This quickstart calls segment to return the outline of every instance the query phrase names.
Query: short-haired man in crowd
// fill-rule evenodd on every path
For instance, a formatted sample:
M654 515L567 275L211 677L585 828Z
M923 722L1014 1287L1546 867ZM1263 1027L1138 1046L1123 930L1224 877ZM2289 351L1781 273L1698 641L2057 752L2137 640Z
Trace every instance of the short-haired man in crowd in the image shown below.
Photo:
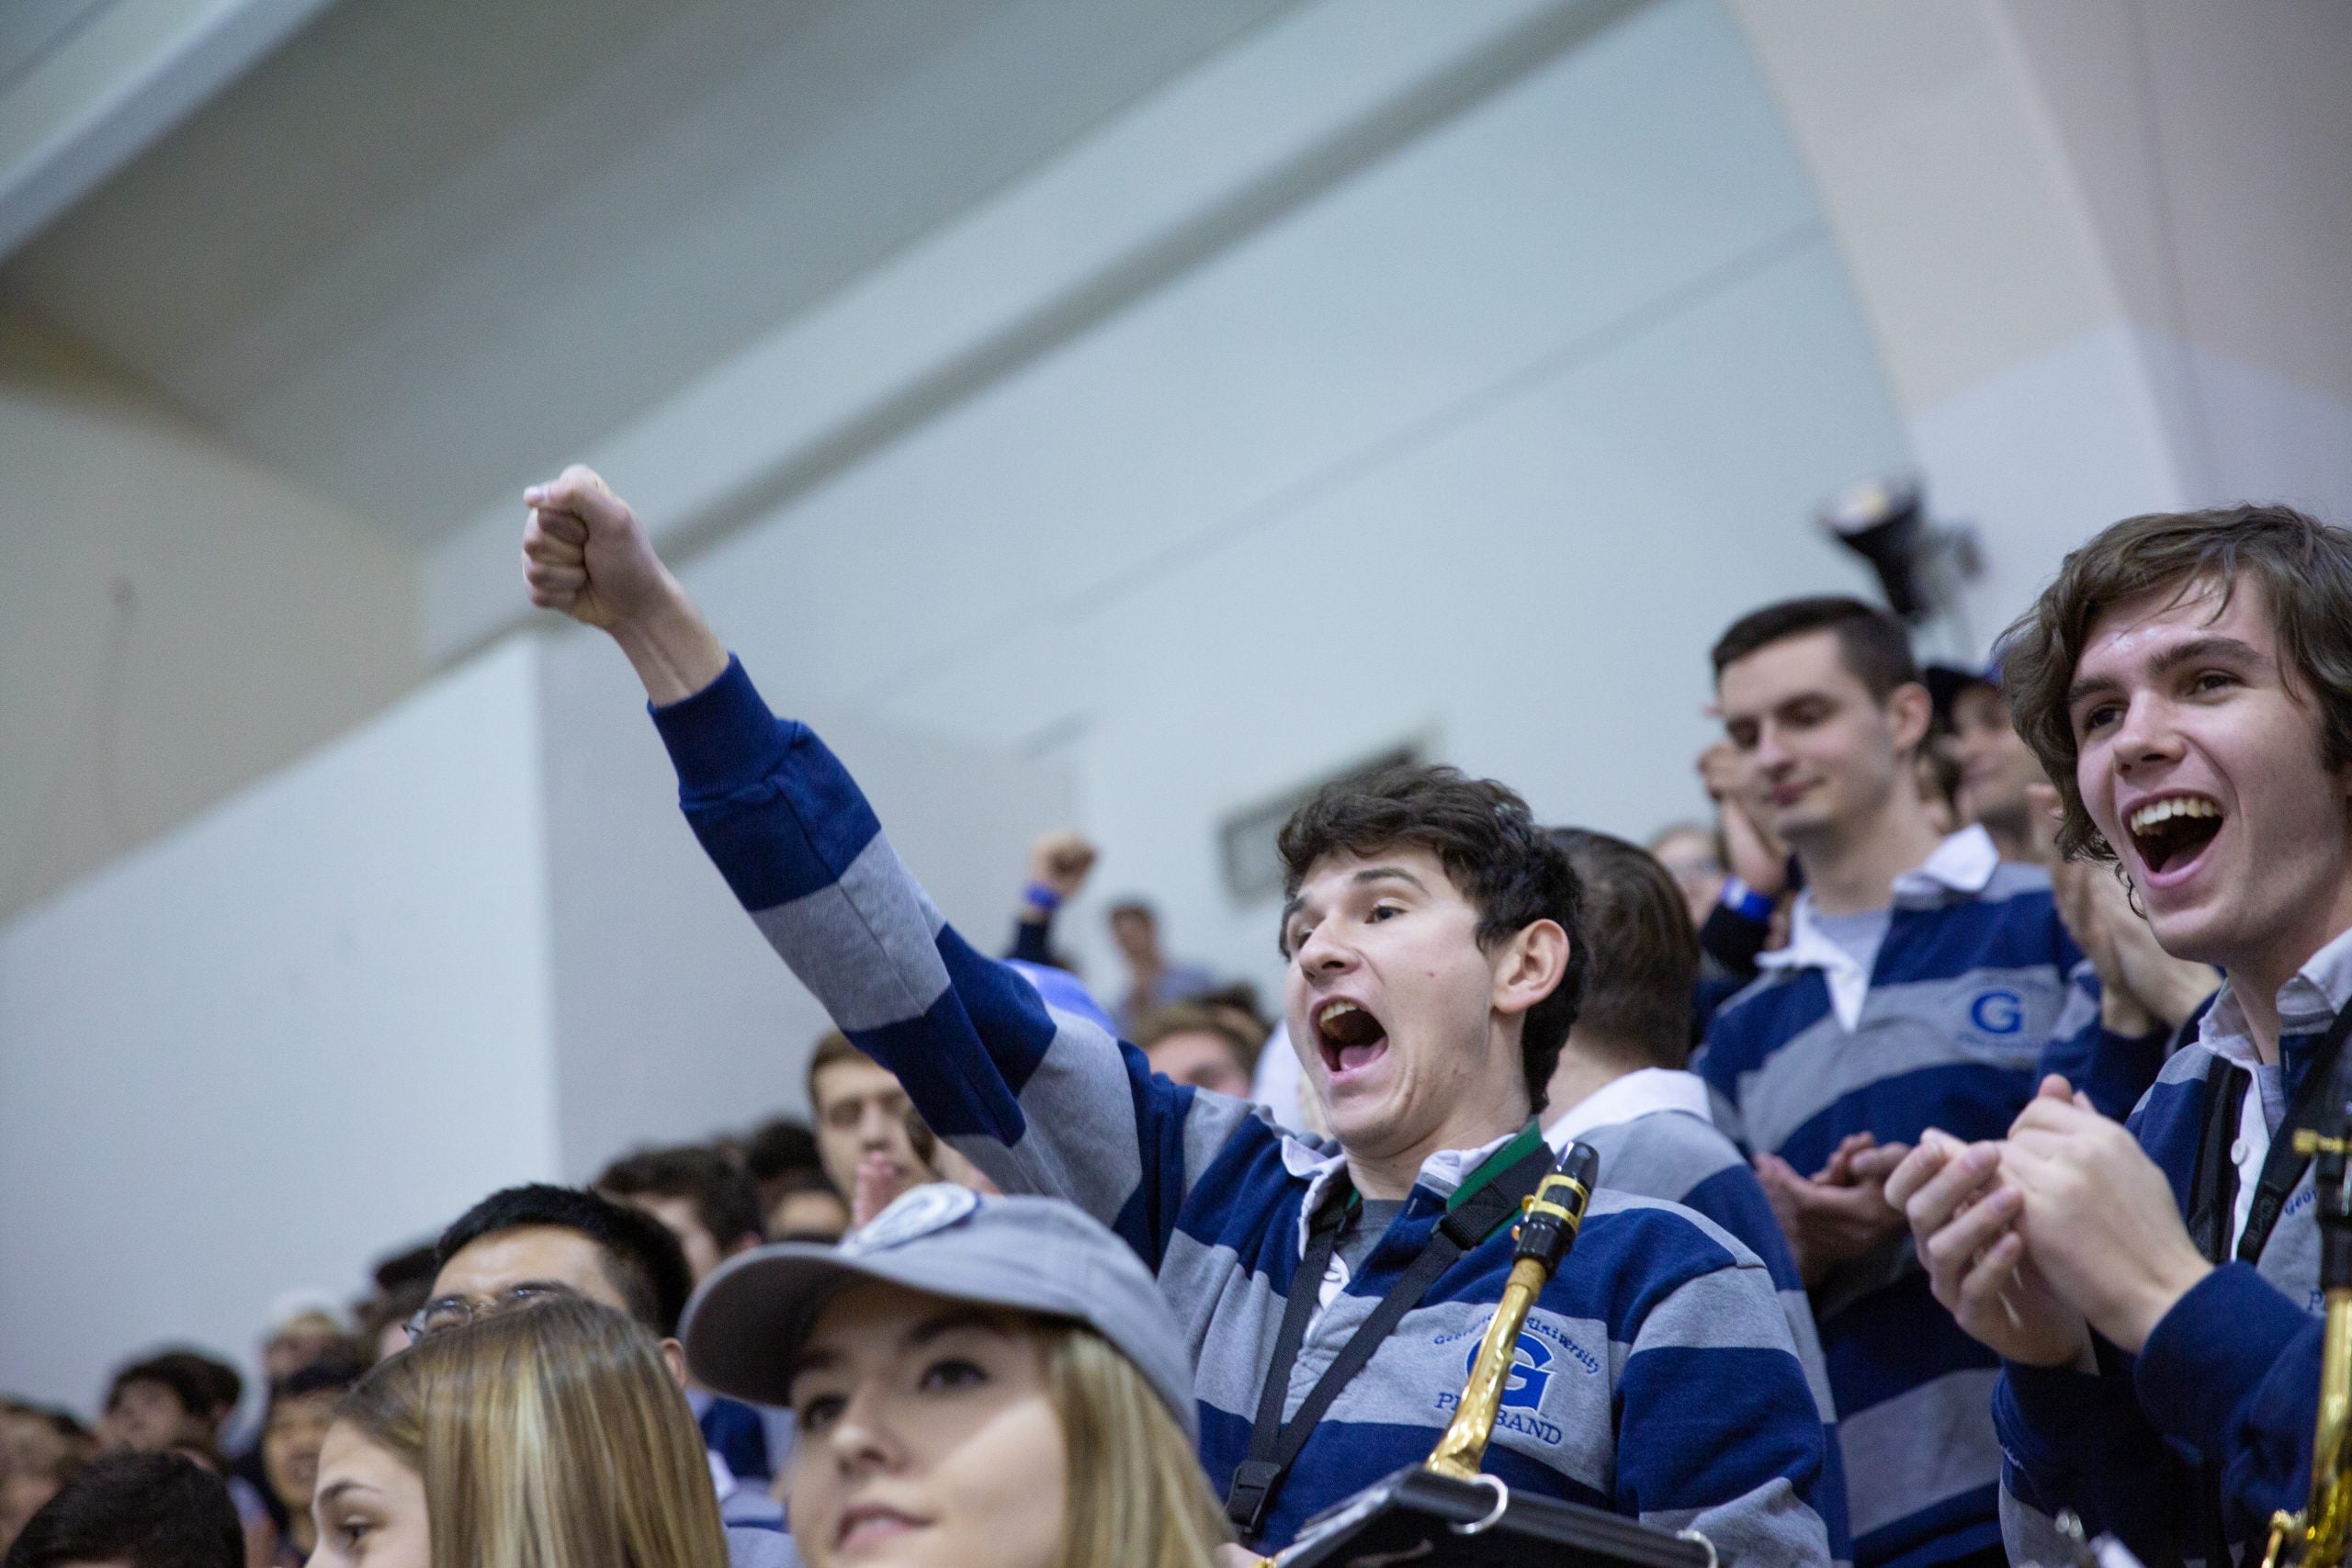
M762 1245L765 1238L757 1187L741 1163L707 1145L683 1145L638 1151L609 1165L594 1184L596 1190L654 1217L680 1241L693 1284L697 1286L726 1259ZM764 1420L753 1406L689 1385L688 1395L707 1444L740 1481L766 1482L775 1475Z
M426 1336L549 1292L570 1292L626 1314L656 1336L684 1398L685 1368L675 1334L694 1284L683 1247L670 1229L650 1214L589 1190L532 1183L491 1194L450 1224L436 1243L439 1266L430 1300L417 1316L416 1329ZM776 1568L797 1561L775 1529L781 1515L759 1485L733 1475L722 1456L710 1455L733 1568Z
M1249 1100L1261 1042L1246 1038L1234 1020L1199 1001L1166 1005L1146 1014L1133 1033L1132 1043L1144 1051L1153 1071L1180 1085L1187 1085Z
M1438 769L1322 795L1282 835L1289 897L1281 926L1290 1032L1339 1131L1337 1149L1288 1136L1235 1100L1170 1084L1082 1012L1049 1008L1026 975L981 954L943 921L891 851L854 781L807 728L777 720L655 556L632 514L594 475L577 468L530 493L526 569L535 600L610 631L639 673L679 773L687 817L746 909L853 1039L899 1073L931 1122L1009 1190L1065 1196L1109 1224L1152 1267L1197 1352L1204 1463L1250 1540L1278 1547L1314 1512L1426 1454L1442 1429L1509 1269L1509 1213L1551 1157L1532 1121L1576 1007L1575 876L1509 790ZM1604 1191L1596 1196L1571 1263L1546 1288L1520 1342L1526 1361L1485 1463L1511 1485L1706 1533L1727 1557L1812 1564L1827 1558L1822 1428L1768 1271L1744 1247L1689 1211ZM1343 1380L1322 1375L1368 1322L1367 1361ZM1297 1355L1272 1369L1278 1337Z
M169 1350L137 1360L119 1369L111 1380L98 1431L104 1448L152 1453L184 1449L202 1451L217 1467L220 1430L243 1394L243 1377L223 1361L190 1350Z
M1703 1215L1745 1244L1770 1269L1822 1417L1828 1460L1838 1473L1826 1500L1842 1510L1844 1485L1827 1373L1804 1281L1758 1176L1733 1141L1713 1123L1706 1082L1690 1070L1690 997L1699 971L1700 951L1685 889L1648 851L1610 835L1581 829L1554 829L1550 834L1577 874L1584 929L1591 933L1580 1006L1547 1088L1545 1137L1555 1149L1581 1140L1600 1153L1605 1184L1624 1192L1677 1202ZM1845 1520L1831 1519L1832 1544L1844 1547Z
M1954 805L1962 823L1983 827L2004 861L2044 864L2048 846L2037 829L2029 791L2044 781L2040 763L2013 727L2002 686L1998 652L1982 670L1951 665L1928 665L1921 674L1933 701L1939 745L1958 772Z
M2046 1547L2048 1517L2065 1507L2151 1561L2216 1560L2262 1538L2272 1510L2300 1506L2310 1464L2319 1362L2318 1241L2307 1158L2291 1156L2291 1132L2335 1120L2346 1081L2326 1040L2352 993L2352 536L2279 506L2131 518L2076 550L2015 633L2007 666L2017 716L2063 800L2059 850L2117 863L2166 951L2225 969L2229 979L2125 1127L2100 1116L2053 1078L1998 1142L1931 1135L1893 1180L1938 1289L1964 1328L2007 1360L1994 1408L2007 1454L2005 1515L2019 1552Z
M806 1122L780 1117L760 1126L743 1144L745 1166L758 1185L764 1233L769 1240L837 1240L849 1226L847 1200L834 1189L824 1170L814 1132Z
M916 1136L910 1120L912 1103L897 1076L857 1047L845 1035L833 1031L817 1040L807 1072L807 1088L820 1155L825 1173L845 1201L854 1201L860 1168L871 1164L889 1176L893 1195L931 1178L926 1162L914 1145Z
M217 1474L178 1453L124 1451L94 1461L62 1487L29 1520L6 1552L4 1568L243 1568L246 1557L243 1535L224 1483Z
M1930 705L1899 622L1857 600L1816 597L1766 606L1732 625L1713 651L1720 711L1736 755L1739 803L1792 852L1804 875L1787 947L1762 954L1763 976L1716 1013L1697 1067L1736 1120L1810 1286L1838 1411L1857 1563L1906 1565L1999 1559L1998 1452L1986 1407L1998 1363L1959 1331L1906 1252L1904 1226L1883 1201L1884 1179L1925 1126L1965 1127L1968 1137L1996 1136L2029 1099L2079 954L2062 926L2043 872L2002 863L1982 829L1940 837L1923 808L1914 761L1928 735Z

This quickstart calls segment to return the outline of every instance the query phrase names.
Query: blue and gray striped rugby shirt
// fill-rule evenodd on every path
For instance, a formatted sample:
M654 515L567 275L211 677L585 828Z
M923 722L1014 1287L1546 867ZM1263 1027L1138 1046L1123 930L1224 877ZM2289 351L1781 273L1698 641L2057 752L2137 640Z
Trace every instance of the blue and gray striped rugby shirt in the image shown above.
M693 829L761 931L854 1042L897 1074L928 1122L1008 1190L1061 1195L1112 1226L1154 1269L1195 1355L1204 1469L1221 1492L1242 1456L1287 1292L1296 1286L1307 1216L1344 1166L1337 1150L1279 1130L1245 1103L1170 1085L1094 1021L1047 1007L1025 976L974 949L944 920L889 847L858 786L808 728L773 716L738 662L708 689L656 713ZM1531 1314L1487 1467L1512 1485L1611 1509L1667 1528L1702 1529L1729 1561L1826 1564L1830 1542L1817 1502L1825 1473L1823 1431L1769 1271L1735 1238L1687 1209L1605 1190L1597 1196L1572 1258ZM1287 1542L1308 1517L1428 1452L1445 1426L1510 1266L1507 1226L1447 1269L1333 1406L1295 1464L1264 1533L1270 1546ZM1492 1149L1432 1156L1397 1221L1315 1321L1287 1390L1293 1409L1429 1238L1456 1190Z

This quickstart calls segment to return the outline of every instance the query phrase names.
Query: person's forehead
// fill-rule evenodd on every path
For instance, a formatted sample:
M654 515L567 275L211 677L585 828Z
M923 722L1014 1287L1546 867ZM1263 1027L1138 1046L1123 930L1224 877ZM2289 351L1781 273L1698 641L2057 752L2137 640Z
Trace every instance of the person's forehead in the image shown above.
M1719 680L1718 705L1726 712L1764 709L1805 693L1818 692L1854 694L1867 693L1860 678L1848 667L1837 632L1825 628L1778 639L1726 665Z
M2121 676L2174 645L2192 638L2216 636L2234 638L2260 650L2271 648L2275 640L2267 598L2259 581L2244 577L2226 586L2213 578L2200 578L2160 585L2100 609L2088 625L2075 674L2078 680L2089 675Z
M825 1065L816 1073L812 1088L820 1105L852 1098L863 1098L897 1091L900 1088L894 1075L880 1065L862 1057L845 1057Z
M601 1247L586 1235L557 1225L523 1226L477 1238L452 1257L435 1280L435 1296L459 1295L473 1298L494 1296L521 1283L538 1281L559 1283L601 1303L625 1311L628 1309L607 1273Z
M1402 878L1376 877L1366 874L1392 869L1407 874L1434 896L1459 895L1440 857L1432 850L1419 844L1400 843L1361 852L1351 850L1334 850L1313 861L1301 883L1297 897L1300 903L1329 901L1345 895L1350 889L1360 887L1368 892L1385 888L1392 891L1402 885Z
M1222 1034L1207 1030L1181 1030L1163 1036L1146 1050L1148 1056L1194 1056L1205 1054L1217 1054L1238 1060L1239 1053L1233 1042Z
M705 1230L694 1199L655 1194L639 1194L621 1200L659 1221L674 1232Z

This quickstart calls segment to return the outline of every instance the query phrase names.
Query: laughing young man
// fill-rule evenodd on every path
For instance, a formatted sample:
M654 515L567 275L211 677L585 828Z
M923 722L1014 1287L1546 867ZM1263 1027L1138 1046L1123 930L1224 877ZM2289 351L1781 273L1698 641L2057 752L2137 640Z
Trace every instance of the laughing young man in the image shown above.
M2045 874L2002 862L1981 828L1942 837L1928 819L1913 780L1931 707L1899 622L1853 599L1815 598L1766 606L1731 626L1712 654L1739 802L1793 852L1806 880L1786 948L1763 955L1764 976L1718 1011L1695 1067L1736 1117L1810 1288L1838 1415L1857 1563L1918 1565L1999 1559L1998 1451L1987 1408L1998 1360L1960 1331L1907 1252L1903 1222L1883 1201L1883 1182L1905 1150L1930 1124L1995 1137L2032 1095L2039 1061L2067 1003L2078 953L2058 919Z
M746 909L853 1041L899 1076L925 1118L1007 1190L1065 1196L1113 1226L1155 1270L1196 1353L1204 1464L1253 1541L1279 1547L1315 1512L1428 1453L1445 1424L1510 1267L1509 1214L1550 1156L1532 1118L1575 1010L1575 878L1513 794L1440 769L1408 773L1382 787L1328 792L1287 824L1282 841L1291 894L1281 925L1288 1029L1340 1134L1338 1149L1286 1135L1241 1101L1171 1085L1089 1019L1049 1007L1020 972L986 957L948 928L891 851L854 781L804 727L775 718L654 555L632 514L591 473L577 468L527 494L525 570L534 601L609 631L640 674L678 773L687 818ZM1822 1431L1768 1271L1739 1243L1688 1210L1602 1192L1572 1257L1532 1313L1486 1467L1509 1483L1707 1535L1726 1557L1772 1564L1825 1562Z
M2008 668L2018 724L2061 789L2060 852L2117 863L2166 952L2224 968L2226 985L2124 1127L2095 1113L2052 1079L1999 1144L1928 1138L1892 1180L1942 1298L1967 1330L2007 1360L1995 1408L2007 1455L2004 1513L2013 1546L2031 1551L2060 1507L2120 1537L2146 1561L2217 1560L2263 1537L2271 1511L2301 1506L2310 1462L2319 1357L2317 1238L2307 1160L2291 1156L2291 1131L2332 1120L2344 1091L2327 1040L2352 991L2352 537L2283 507L2245 507L2120 522L2073 554L2017 633Z

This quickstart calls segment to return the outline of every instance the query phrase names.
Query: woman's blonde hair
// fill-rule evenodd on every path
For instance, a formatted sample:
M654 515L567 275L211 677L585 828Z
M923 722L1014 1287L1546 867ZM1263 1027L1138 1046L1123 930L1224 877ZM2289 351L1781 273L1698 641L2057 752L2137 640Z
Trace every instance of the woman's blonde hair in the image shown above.
M1061 1421L1069 1462L1069 1499L1060 1568L1098 1568L1108 1563L1137 1568L1209 1568L1216 1547L1227 1538L1223 1517L1182 1428L1136 1367L1100 1335L1081 1325L1036 1319L1044 1348L1048 1393Z
M435 1334L380 1364L347 1395L337 1415L420 1473L428 1507L432 1560L440 1568L728 1568L725 1537L701 1436L652 1337L626 1315L580 1297L557 1294Z

